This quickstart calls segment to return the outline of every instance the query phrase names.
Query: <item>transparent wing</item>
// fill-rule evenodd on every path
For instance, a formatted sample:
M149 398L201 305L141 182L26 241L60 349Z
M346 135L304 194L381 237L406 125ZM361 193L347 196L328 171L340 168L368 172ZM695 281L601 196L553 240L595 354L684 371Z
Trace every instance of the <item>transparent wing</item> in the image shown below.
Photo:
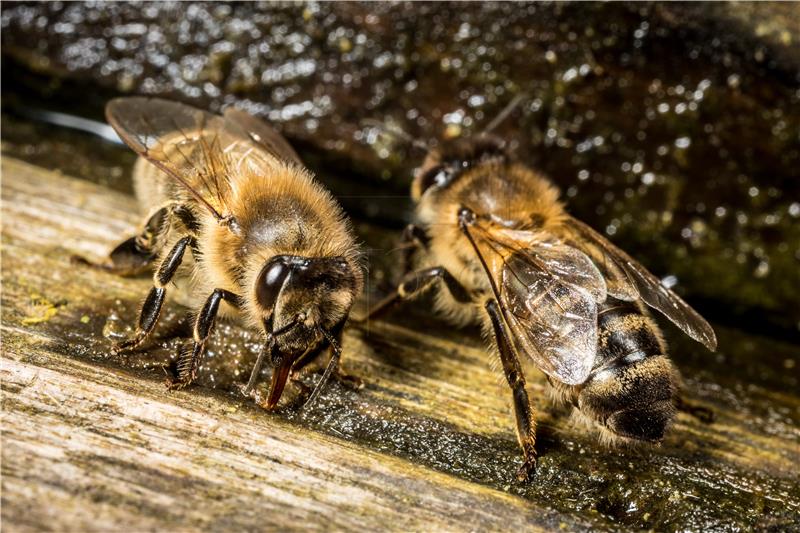
M541 370L561 382L574 385L585 382L594 364L597 344L597 305L606 299L606 288L602 274L584 253L568 245L555 242L537 242L535 238L526 239L523 232L514 232L514 245L509 242L508 235L489 244L503 258L497 282L501 308L518 351L528 355Z
M177 181L195 202L209 210L219 220L227 210L226 202L231 188L229 178L235 165L267 165L271 156L255 143L242 127L231 124L222 117L176 102L161 99L138 97L113 99L106 107L106 115L109 122L126 144Z
M659 311L690 337L706 346L709 350L714 351L717 345L715 332L709 323L676 294L661 284L660 280L627 254L584 223L571 217L566 224L580 236L584 242L590 243L590 248L602 252L604 262L618 271L624 272L627 281L621 284L634 288L642 300L649 306ZM609 294L615 295L609 289ZM591 255L592 251L586 251Z
M634 301L640 298L639 291L635 282L628 273L603 244L586 238L582 233L567 225L564 237L565 242L585 253L594 263L605 279L608 295L624 301Z
M251 115L244 111L234 108L228 108L224 113L224 118L227 124L231 125L231 129L240 128L251 140L268 153L280 160L300 166L304 165L295 151L282 135L258 118Z

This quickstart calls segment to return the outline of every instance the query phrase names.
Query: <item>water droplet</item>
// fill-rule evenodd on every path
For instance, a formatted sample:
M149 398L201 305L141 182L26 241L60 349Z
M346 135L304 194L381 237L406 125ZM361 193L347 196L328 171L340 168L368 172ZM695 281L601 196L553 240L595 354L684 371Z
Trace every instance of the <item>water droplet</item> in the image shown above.
M469 97L468 101L468 105L471 107L478 107L484 104L485 102L485 97L481 95L473 95Z
M576 78L578 75L578 71L575 67L568 69L564 74L562 78L564 82L569 82Z
M677 139L676 138L675 145L676 147L682 149L688 148L691 144L691 139L688 137L681 137Z
M754 276L757 278L763 278L767 276L769 272L769 263L762 260L757 266L754 272Z

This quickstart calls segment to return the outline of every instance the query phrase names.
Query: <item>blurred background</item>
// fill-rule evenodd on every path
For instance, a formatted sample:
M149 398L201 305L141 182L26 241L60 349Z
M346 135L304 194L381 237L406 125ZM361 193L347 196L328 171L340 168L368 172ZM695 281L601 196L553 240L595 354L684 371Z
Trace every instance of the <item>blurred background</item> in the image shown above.
M362 237L373 250L373 281L380 286L392 275L380 266L393 242L370 233L372 228L399 229L410 220L410 172L421 156L403 142L388 138L360 122L367 117L397 127L422 140L476 133L520 92L529 96L499 130L520 157L541 169L560 186L571 213L594 226L640 260L716 324L796 343L800 338L800 116L800 21L797 4L516 4L477 4L67 3L4 3L2 7L2 140L4 153L128 191L132 152L104 139L102 108L110 97L127 94L158 95L214 110L238 104L276 125L358 222Z

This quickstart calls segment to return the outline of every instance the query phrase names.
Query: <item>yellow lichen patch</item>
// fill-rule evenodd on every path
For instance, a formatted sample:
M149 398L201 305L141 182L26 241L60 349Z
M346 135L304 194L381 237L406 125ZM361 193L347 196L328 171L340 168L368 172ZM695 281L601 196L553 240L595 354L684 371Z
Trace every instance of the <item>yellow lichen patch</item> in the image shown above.
M31 300L30 305L30 310L20 322L24 325L31 325L49 321L58 313L58 308L64 303L55 303L44 297L39 294L33 293L30 296Z

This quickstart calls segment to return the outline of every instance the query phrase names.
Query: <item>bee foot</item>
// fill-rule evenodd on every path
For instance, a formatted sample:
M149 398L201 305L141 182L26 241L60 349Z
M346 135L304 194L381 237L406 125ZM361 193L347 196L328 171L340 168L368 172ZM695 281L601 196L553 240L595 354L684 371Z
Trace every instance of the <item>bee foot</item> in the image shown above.
M704 423L709 424L713 423L715 419L715 414L713 410L703 407L693 407L687 412L692 416Z
M248 390L247 385L242 383L237 385L238 391L246 398L256 400L257 403L260 398L255 388Z
M523 460L523 463L517 471L516 475L518 482L528 482L532 478L535 473L536 469L537 460L535 456L531 456Z
M133 337L113 344L111 350L114 355L118 355L121 353L135 349L143 341L137 336Z
M117 343L113 344L111 350L113 355L118 355L123 352L129 349L130 340L124 340L126 341L121 341Z
M165 380L165 384L168 390L172 391L181 390L185 388L191 384L193 380L187 380L185 379L172 377L170 376Z
M679 396L676 400L676 408L680 411L682 411L697 419L703 423L710 424L714 422L715 418L715 412L711 409L699 405L684 398Z
M74 265L87 266L92 266L95 264L89 260L82 256L76 254L72 254L69 258L70 263Z
M339 383L348 388L355 391L361 390L364 386L363 380L356 376L342 372L343 371L339 371L334 374L334 376Z
M269 406L265 397L255 388L248 390L247 385L245 384L239 384L237 388L242 395L246 398L254 401L255 405L267 411L276 411L276 406Z

